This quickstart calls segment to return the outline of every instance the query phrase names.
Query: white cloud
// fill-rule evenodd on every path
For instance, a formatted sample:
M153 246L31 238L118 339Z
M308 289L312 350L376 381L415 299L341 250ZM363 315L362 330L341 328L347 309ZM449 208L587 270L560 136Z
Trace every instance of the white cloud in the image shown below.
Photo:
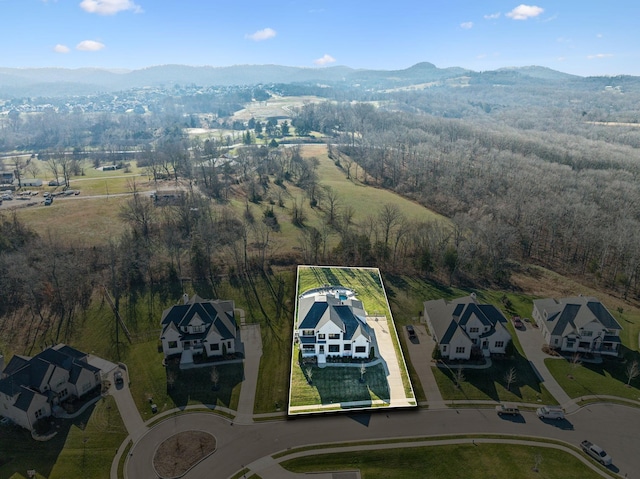
M489 20L494 20L500 18L501 14L500 12L496 12L496 13L484 15L484 19Z
M471 29L473 26L474 25L473 22L464 22L460 24L460 27L463 29Z
M314 64L321 66L327 65L328 64L333 63L337 60L331 56L332 55L326 54L321 57L321 58L314 60Z
M244 37L256 41L262 41L267 40L276 36L277 32L271 28L265 28L257 31L252 34L248 34Z
M91 40L86 40L81 42L76 45L76 49L82 51L97 51L101 50L105 48L105 46L103 43Z
M113 15L121 11L131 10L135 13L142 13L143 11L141 7L137 5L131 0L82 0L80 7L88 13L95 13L101 15Z
M540 7L521 4L508 13L507 12L506 16L515 20L525 20L536 17L544 12L544 9Z
M65 45L59 44L58 44L52 49L57 53L68 53L70 50L70 48Z
M591 60L594 59L600 59L609 58L614 56L613 54L609 54L599 53L600 54L589 55L588 54L587 59Z

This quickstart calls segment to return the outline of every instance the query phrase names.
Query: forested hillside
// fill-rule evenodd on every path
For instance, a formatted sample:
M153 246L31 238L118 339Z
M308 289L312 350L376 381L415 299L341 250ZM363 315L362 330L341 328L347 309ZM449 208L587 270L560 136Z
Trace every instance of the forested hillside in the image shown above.
M358 73L377 88L307 83L228 88L176 87L97 96L8 100L0 124L0 146L5 170L15 172L17 179L41 176L63 178L67 187L94 167L117 164L124 174L141 175L127 185L128 197L88 199L86 213L103 215L109 232L103 236L86 235L79 225L67 224L63 238L44 225L62 222L51 214L30 222L24 209L0 211L0 328L5 342L21 353L71 337L93 307L103 308L106 290L135 332L155 331L161 306L177 301L187 285L209 298L230 284L257 316L269 323L290 317L288 273L299 263L377 266L386 274L409 275L454 285L511 288L510 277L535 263L613 292L630 301L638 300L640 257L640 133L636 106L640 95L635 78L576 78L538 69L508 70L476 75L452 70L425 86L420 75L433 69L424 65L412 71L413 88L391 87L384 75ZM311 95L296 106L248 120L242 110L288 98L293 93ZM377 200L360 200L359 193L370 188L392 191L427 208L419 215L408 214L404 205L380 193ZM150 201L149 191L174 187L183 191L175 202L161 207ZM325 146L306 147L296 143L311 143ZM340 187L328 179L341 177Z

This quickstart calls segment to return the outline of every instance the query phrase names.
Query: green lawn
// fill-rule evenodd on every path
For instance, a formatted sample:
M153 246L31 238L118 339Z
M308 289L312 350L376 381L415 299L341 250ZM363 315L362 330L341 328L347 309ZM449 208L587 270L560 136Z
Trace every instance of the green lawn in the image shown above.
M384 367L380 364L368 367L363 377L365 382L360 382L360 368L357 364L352 367L333 367L329 366L322 368L307 366L299 367L296 360L292 368L292 390L290 406L297 406L339 404L346 402L362 402L358 407L366 407L371 406L371 402L377 400L389 402L390 398L390 392ZM311 385L308 381L309 373L311 369ZM294 350L294 355L297 359L297 346Z
M59 421L60 427L56 436L47 442L34 441L27 430L14 426L0 427L0 477L9 477L14 473L25 474L27 469L35 469L41 476L51 479L65 479L74 477L108 478L112 461L118 448L127 435L113 398L107 396L74 420Z
M634 400L638 400L640 396L640 377L633 379L627 387L628 377L625 371L629 363L614 359L607 359L601 364L593 364L584 362L579 365L572 364L570 360L558 359L546 359L545 364L556 380L569 396L573 398L590 395L611 395ZM638 357L637 351L633 356Z
M557 402L544 386L540 382L526 359L519 354L512 359L494 360L491 367L487 369L463 369L464 379L458 388L455 381L455 366L450 366L451 370L437 367L432 368L441 393L445 400L488 400L548 404L557 404ZM516 379L508 391L505 376L513 366L516 371Z
M294 472L336 471L359 469L363 479L423 479L427 477L442 479L472 478L477 479L524 479L531 478L560 479L584 479L601 477L576 458L562 451L537 446L481 443L477 446L466 444L425 447L400 448L309 456L282 462L283 467ZM531 470L538 461L538 472Z
M386 316L390 329L395 328L390 311L379 271L375 268L339 268L298 266L297 295L314 288L328 284L342 286L355 291L356 298L361 300L368 316ZM327 400L335 402L362 401L365 396L382 398L389 392L386 378L369 391L362 386L350 391L354 396L349 400L349 389L346 385L351 385L354 378L357 383L359 376L358 369L353 367L353 371L339 371L344 368L332 368L328 365L325 371L318 370L322 380L322 388L310 388L298 363L297 350L294 350L292 361L291 386L291 406L319 404L327 404ZM391 334L401 375L407 398L415 398L397 335ZM337 381L335 386L327 385L333 378Z

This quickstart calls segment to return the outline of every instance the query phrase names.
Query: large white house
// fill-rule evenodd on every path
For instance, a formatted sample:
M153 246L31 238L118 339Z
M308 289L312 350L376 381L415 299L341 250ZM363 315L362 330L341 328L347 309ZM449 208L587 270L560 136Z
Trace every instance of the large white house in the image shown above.
M476 296L473 294L469 296L452 300L441 299L424 302L424 317L443 358L466 360L470 359L472 354L487 357L493 354L504 354L511 337L506 327L506 318L495 306L477 303Z
M101 369L88 363L88 355L64 344L60 344L43 351L33 357L14 355L2 372L0 383L0 415L7 417L20 426L32 430L38 420L51 416L55 411L57 405L70 398L81 398L97 388L101 388Z
M221 356L235 353L240 341L240 332L235 320L234 311L234 302L229 300L205 300L195 295L190 299L185 295L184 303L167 309L163 312L161 321L162 331L160 337L165 358L169 356L182 355L181 363L191 363L193 354L203 354L208 357Z
M619 333L622 328L601 302L595 297L578 296L556 300L552 298L534 300L532 316L540 328L545 341L550 347L569 353L593 353L614 356L618 355L620 343Z
M345 290L326 288L311 293L307 292L300 296L298 306L298 321L295 334L303 357L316 357L319 365L325 363L327 357L332 356L367 359L371 352L372 343L375 339L373 330L367 323L366 313L361 302L352 295L343 294Z

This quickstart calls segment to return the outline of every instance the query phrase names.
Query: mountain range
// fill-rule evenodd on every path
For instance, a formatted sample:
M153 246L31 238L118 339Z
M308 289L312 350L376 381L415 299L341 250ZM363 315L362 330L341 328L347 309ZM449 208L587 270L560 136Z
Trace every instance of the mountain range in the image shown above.
M457 79L465 79L466 83L483 83L546 82L609 83L612 77L581 77L538 66L506 68L490 71L478 72L458 67L439 68L429 62L423 62L402 70L377 70L357 69L341 66L318 68L308 68L273 65L240 65L224 67L173 65L156 66L135 70L113 70L93 68L68 69L60 68L0 68L0 98L74 95L83 95L148 87L169 87L175 85L220 86L249 85L287 83L318 83L327 85L379 89L387 89L419 84L442 84ZM625 77L627 81L640 82L640 77Z

